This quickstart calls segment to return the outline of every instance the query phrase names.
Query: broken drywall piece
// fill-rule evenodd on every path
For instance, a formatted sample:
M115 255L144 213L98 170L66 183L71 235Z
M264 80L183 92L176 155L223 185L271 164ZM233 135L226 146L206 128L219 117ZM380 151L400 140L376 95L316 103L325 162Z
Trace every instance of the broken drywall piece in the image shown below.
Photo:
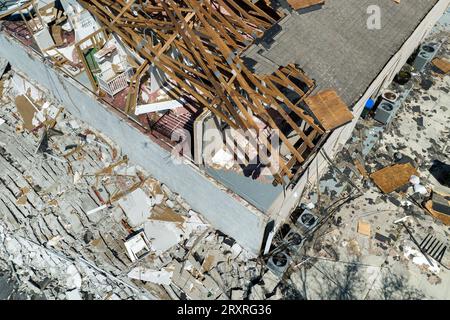
M171 100L169 101L165 101L136 106L135 115L147 114L148 113L166 111L174 109L181 107L183 107L183 104L182 104L176 100Z
M106 205L103 205L97 208L91 210L86 213L89 216L99 212L109 207L107 206L109 205L104 204Z
M170 285L172 281L173 271L169 271L164 268L159 271L153 270L148 269L143 267L135 267L128 273L128 277L138 280L149 282L160 285Z
M147 221L151 214L153 204L149 196L141 189L138 189L133 192L129 194L125 197L119 200L119 205L125 213L128 219L129 225L135 228L140 226Z
M0 126L4 124L5 122L5 120L1 118L0 119Z
M82 174L78 172L75 172L74 177L74 184L78 184L81 180L82 178Z
M180 225L176 223L156 220L152 220L145 223L144 228L145 233L150 240L151 244L151 249L157 253L155 254L160 254L166 251L177 244L185 238L185 234L178 225Z
M240 255L243 250L241 246L239 244L235 243L231 248L231 250L233 253L231 258L234 259Z
M49 247L53 247L54 249L63 238L61 235L57 235L59 236L56 236L52 238L48 241L47 242L47 246Z
M76 265L71 265L67 268L66 273L67 277L66 282L67 287L73 289L80 289L82 285L82 279L80 274L75 266Z
M78 289L74 289L74 290L66 292L66 299L69 300L76 300L78 301L83 300L81 296L80 291Z

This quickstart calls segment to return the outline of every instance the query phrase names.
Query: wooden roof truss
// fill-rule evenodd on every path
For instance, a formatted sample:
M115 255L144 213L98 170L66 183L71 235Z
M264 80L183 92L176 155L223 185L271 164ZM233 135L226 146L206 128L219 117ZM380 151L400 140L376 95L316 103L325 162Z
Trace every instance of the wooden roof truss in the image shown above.
M272 172L277 183L285 183L285 176L291 179L294 175L293 169L305 161L305 153L315 147L314 141L325 132L301 106L303 100L314 88L314 83L294 65L284 66L271 75L257 75L245 66L239 54L276 22L272 9L265 7L265 2L261 1L255 4L252 0L168 0L132 1L116 0L79 0L108 30L118 35L126 45L145 59L145 66L152 65L164 73L173 86L173 94L179 98L210 110L222 121L234 129L258 129L256 117L270 129L279 129L281 143L285 145L291 154L279 160L280 169ZM287 136L293 130L300 138L300 143L291 143ZM259 136L259 143L270 148L269 137ZM130 102L127 107L131 113L134 108ZM276 122L274 114L281 120ZM128 95L136 97L136 93Z

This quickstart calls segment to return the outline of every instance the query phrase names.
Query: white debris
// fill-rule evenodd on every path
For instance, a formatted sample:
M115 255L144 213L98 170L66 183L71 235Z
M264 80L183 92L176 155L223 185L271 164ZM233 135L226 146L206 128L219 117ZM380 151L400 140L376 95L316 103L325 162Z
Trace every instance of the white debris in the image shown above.
M78 184L81 180L82 176L82 174L78 172L75 172L74 177L74 184Z
M123 300L116 294L114 293L107 298L105 299L107 300L116 301Z
M190 216L188 220L184 223L183 228L188 236L193 233L200 233L206 230L209 226L209 225L202 221L200 217L197 213L190 209L189 214Z
M243 300L244 298L244 294L246 293L242 290L232 290L231 295L231 300Z
M150 240L151 244L151 249L157 253L155 254L160 254L166 251L177 244L182 240L185 239L185 233L179 228L179 224L171 222L154 220L149 220L144 226L145 233Z
M143 267L135 267L128 273L128 277L138 280L149 282L160 285L170 285L172 281L173 271L168 271L164 268L159 271L153 270L148 269Z
M70 32L74 29L73 28L70 22L68 21L62 25L61 24L61 28L65 31Z
M407 200L405 201L401 201L401 206L404 207L409 207L413 205L413 203Z
M57 236L56 236L52 238L47 242L47 246L49 247L53 247L53 248L57 246L58 244L63 238L63 237L59 235Z
M70 291L66 292L66 299L69 300L75 300L80 301L78 300L83 300L80 293L78 289L77 289Z
M414 184L414 189L415 193L418 193L422 195L427 195L428 193L427 189L422 185L420 184L416 184L415 186Z
M76 289L80 289L82 285L82 279L80 274L77 269L74 265L71 265L67 268L66 273L67 277L66 282L67 287L73 289L78 288Z
M107 206L109 205L104 204L106 205L103 205L97 208L91 210L86 213L89 216L101 211L109 207Z
M142 189L138 189L133 192L125 197L119 200L119 204L125 213L128 218L129 224L134 228L141 226L145 222L147 221L151 214L152 207L153 205L152 201Z
M175 206L174 202L170 200L167 200L166 202L166 206L169 208L174 208Z
M308 203L306 206L307 209L311 210L315 208L315 204L313 203Z
M405 246L404 251L404 256L410 260L412 256L412 262L417 265L419 266L423 266L427 267L429 271L435 274L439 273L440 269L438 264L433 258L429 257L429 262L428 260L420 251L407 246ZM432 264L429 263L431 262Z
M410 180L409 180L412 185L415 185L420 184L420 178L414 175L413 174L410 178Z
M250 298L249 296L250 300L264 300L265 298L265 294L263 289L260 285L256 285L251 288Z
M224 168L229 169L233 166L233 161L234 157L233 154L232 154L227 151L223 149L219 149L214 155L211 160L213 164Z
M269 271L262 277L262 281L264 282L264 289L265 289L267 293L272 293L277 285L279 284L280 280L280 278L275 275L270 271Z
M79 129L80 127L80 126L76 120L70 120L69 123L70 127L75 130Z
M1 118L0 119L0 126L5 123L5 120Z
M114 172L119 175L123 175L134 176L137 174L136 166L119 166L114 169Z
M97 142L96 141L96 136L92 134L88 134L86 137L86 142L90 144L93 143Z
M164 199L164 195L162 194L156 194L154 198L155 202L155 204L159 205L160 204L162 203Z
M234 259L241 253L243 249L242 248L239 244L235 243L231 248L232 253L233 251L232 258L233 259Z

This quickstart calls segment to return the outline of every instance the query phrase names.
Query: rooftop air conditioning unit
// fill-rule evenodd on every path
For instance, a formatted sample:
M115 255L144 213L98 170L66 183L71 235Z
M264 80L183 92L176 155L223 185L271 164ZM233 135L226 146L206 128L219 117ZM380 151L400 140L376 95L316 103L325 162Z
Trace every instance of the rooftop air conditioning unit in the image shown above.
M417 71L422 72L425 67L433 58L435 55L437 50L437 46L433 44L425 44L423 45L422 45L418 54L413 64L413 66Z
M318 221L319 220L317 216L315 216L312 212L307 209L300 215L300 216L297 221L297 223L301 225L307 229L312 229L317 225Z
M390 121L393 115L394 111L394 105L391 103L387 101L382 101L378 107L375 114L374 119L379 122L383 124L388 124Z
M390 103L395 105L397 102L399 98L399 95L393 91L387 90L383 92L382 96L382 100Z
M286 253L284 252L280 252L270 257L267 263L267 267L275 274L280 276L284 274L284 273L287 269L291 260L290 256Z

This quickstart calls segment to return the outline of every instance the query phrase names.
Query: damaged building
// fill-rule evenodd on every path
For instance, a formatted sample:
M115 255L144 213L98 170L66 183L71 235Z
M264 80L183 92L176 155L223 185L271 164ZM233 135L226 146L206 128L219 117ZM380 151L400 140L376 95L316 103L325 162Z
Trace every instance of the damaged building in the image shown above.
M50 92L72 114L111 138L130 159L181 196L215 228L232 237L241 245L256 255L267 250L275 232L299 204L304 189L315 182L351 137L355 126L368 101L377 97L392 81L450 4L449 0L376 1L382 12L380 29L372 29L367 23L373 1L359 0L293 1L212 0L208 1L185 0L181 1L36 0L32 1L0 1L1 32L0 37L0 55L18 70ZM255 159L245 155L238 164L234 156L240 149L264 149ZM142 237L137 244L143 250L148 245ZM257 137L241 137L247 132L259 132ZM181 153L182 157L175 162L170 159ZM25 106L31 102L26 100L18 103ZM277 166L273 165L272 158L277 158ZM211 157L210 150L219 150Z

